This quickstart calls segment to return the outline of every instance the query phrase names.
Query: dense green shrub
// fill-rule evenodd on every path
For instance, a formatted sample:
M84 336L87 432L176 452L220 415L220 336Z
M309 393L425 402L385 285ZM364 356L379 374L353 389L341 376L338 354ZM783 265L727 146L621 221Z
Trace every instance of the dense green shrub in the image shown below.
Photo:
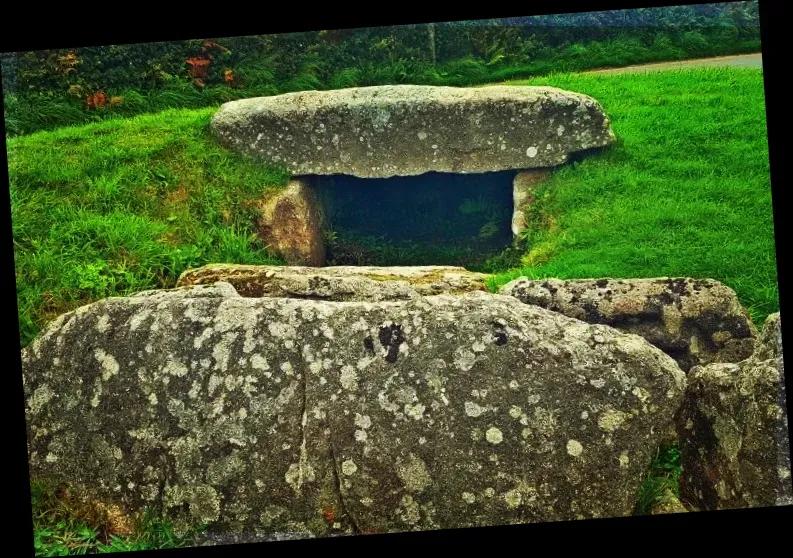
M699 55L705 54L708 52L710 45L707 39L701 34L695 31L688 31L681 36L681 47L688 53Z

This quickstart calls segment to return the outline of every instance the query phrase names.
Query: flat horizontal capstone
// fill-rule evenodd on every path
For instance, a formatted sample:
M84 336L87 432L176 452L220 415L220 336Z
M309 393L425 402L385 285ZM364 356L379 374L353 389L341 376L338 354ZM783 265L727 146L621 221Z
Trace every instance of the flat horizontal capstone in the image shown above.
M222 145L253 157L286 167L295 175L319 175L344 174L367 178L415 175L431 172L474 173L555 166L564 163L572 152L610 145L616 139L600 103L588 96L551 87L509 86L465 88L406 85L389 85L325 91L305 91L274 96L239 100L225 103L213 117L210 128Z

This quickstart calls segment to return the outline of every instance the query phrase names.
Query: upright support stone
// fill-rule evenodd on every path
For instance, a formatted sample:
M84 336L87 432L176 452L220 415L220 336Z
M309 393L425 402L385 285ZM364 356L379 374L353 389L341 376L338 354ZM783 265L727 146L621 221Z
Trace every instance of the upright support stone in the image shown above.
M543 169L537 170L525 170L517 173L513 181L513 213L511 229L516 240L519 235L526 227L525 216L525 212L534 200L532 193L536 187L550 176L550 171Z
M283 191L269 198L261 204L258 228L262 241L285 259L288 264L318 267L324 265L326 254L321 228L321 213L313 191L306 183L300 180L292 180Z

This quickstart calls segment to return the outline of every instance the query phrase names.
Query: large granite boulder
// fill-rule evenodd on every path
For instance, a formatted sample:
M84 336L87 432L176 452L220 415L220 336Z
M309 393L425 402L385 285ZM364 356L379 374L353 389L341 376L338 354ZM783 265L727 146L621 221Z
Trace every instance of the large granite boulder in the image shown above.
M233 101L224 104L212 119L211 129L222 145L269 162L285 166L295 175L345 174L367 178L422 174L430 171L470 173L555 166L565 162L571 153L612 144L615 140L609 120L597 101L587 96L550 87L504 86L462 88L409 85L389 85L326 91L304 91L274 96Z
M157 503L178 526L208 522L212 533L253 533L262 539L461 527L629 515L662 427L671 421L684 393L686 377L672 359L644 340L606 326L592 325L503 296L481 293L428 296L397 302L334 302L289 298L242 298L228 282L103 300L58 317L22 354L31 475L60 479L132 510Z
M525 303L540 306L590 323L605 324L625 332L639 335L674 358L685 372L693 366L716 362L738 362L752 355L757 331L745 309L741 305L734 291L716 280L681 278L561 280L555 279L533 280L522 277L504 285L499 292L516 298Z
M688 375L688 386L685 399L677 420L683 474L681 478L681 497L699 509L704 510L756 507L793 504L788 426L780 320L778 313L768 318L755 354L740 363L716 363L692 369Z
M209 285L219 281L230 283L242 297L273 297L306 298L334 301L366 301L405 300L421 296L443 294L459 294L472 291L487 291L486 280L489 275L468 271L462 267L446 266L405 266L383 267L332 266L319 269L297 266L267 266L224 264L211 264L200 268L184 271L178 281L176 286Z

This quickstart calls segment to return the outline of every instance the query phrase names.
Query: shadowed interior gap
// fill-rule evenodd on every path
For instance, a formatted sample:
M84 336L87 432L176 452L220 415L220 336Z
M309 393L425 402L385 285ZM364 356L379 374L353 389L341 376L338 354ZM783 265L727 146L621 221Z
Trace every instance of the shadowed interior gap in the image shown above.
M473 265L501 252L512 243L511 221L513 210L513 180L517 171L471 174L431 172L415 176L400 176L388 178L360 178L346 175L316 176L311 177L323 215L323 226L326 235L329 265Z

